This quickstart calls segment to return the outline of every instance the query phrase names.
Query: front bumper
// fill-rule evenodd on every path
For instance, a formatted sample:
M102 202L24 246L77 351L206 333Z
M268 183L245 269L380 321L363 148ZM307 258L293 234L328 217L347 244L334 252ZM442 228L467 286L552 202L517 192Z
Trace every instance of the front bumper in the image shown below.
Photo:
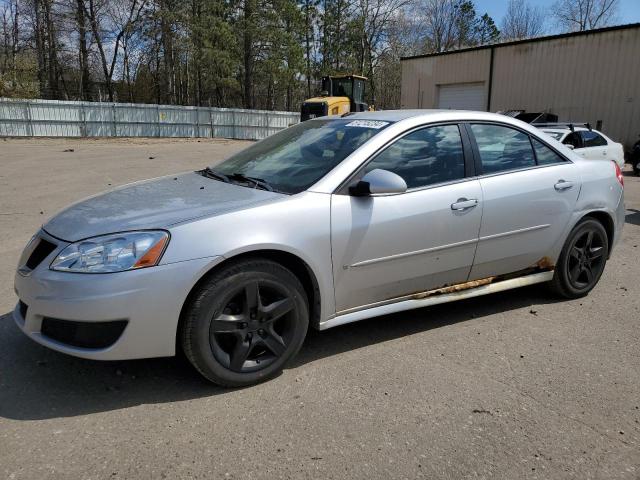
M15 290L21 302L14 308L13 316L17 325L24 333L35 341L57 351L84 358L100 360L118 360L170 356L175 354L176 331L181 309L188 294L199 278L222 257L209 257L119 273L97 274L86 274L51 271L48 267L51 261L66 244L58 247L39 265L30 272L18 271L15 276ZM116 342L104 348L82 348L52 339L42 331L44 317L74 322L101 322L126 321L126 326Z

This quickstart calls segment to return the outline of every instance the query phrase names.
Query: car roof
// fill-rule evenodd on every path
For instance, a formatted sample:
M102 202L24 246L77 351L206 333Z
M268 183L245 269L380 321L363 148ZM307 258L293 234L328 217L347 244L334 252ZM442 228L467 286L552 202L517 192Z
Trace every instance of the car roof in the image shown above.
M562 133L569 132L569 128L549 128L539 127L505 115L488 112L465 110L433 109L414 109L412 110L391 110L371 111L352 113L340 116L324 116L308 121L345 120L370 120L390 122L399 124L406 123L417 126L423 124L445 122L474 122L493 121L512 126L525 130L532 134L542 137L548 137L547 132L552 131ZM583 127L575 127L576 130L588 130Z
M410 118L422 116L428 116L443 112L447 112L449 110L423 109L414 109L410 110L390 110L370 111L353 113L348 115L348 118L359 119L376 120L394 122Z
M512 123L513 118L498 114L485 112L466 110L434 109L409 109L405 110L385 110L350 113L342 117L335 117L338 118L372 120L395 122L415 118L421 118L426 122L430 121L451 120L492 120L501 121L507 123ZM319 121L327 117L318 117Z

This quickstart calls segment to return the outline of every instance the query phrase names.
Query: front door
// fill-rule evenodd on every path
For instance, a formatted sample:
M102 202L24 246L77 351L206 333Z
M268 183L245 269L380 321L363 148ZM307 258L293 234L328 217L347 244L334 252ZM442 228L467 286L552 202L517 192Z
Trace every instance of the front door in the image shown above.
M473 261L482 213L482 194L479 181L465 176L465 157L460 131L458 125L438 125L415 130L400 138L376 156L358 173L357 178L376 168L388 170L400 175L407 183L408 191L402 194L353 197L346 194L333 194L331 209L332 252L337 313L419 292L467 280Z

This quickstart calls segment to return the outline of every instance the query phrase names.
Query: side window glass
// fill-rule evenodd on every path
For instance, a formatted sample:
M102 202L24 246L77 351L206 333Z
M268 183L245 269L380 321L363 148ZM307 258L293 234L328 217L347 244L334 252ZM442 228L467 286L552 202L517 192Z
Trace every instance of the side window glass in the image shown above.
M388 170L402 177L407 184L408 188L415 188L464 178L465 174L463 147L458 125L445 125L425 128L411 133L401 138L383 151L365 167L364 173L377 169Z
M535 159L528 135L511 128L497 125L473 124L471 127L477 143L481 159L483 173L487 174L510 170L536 166Z
M532 139L537 160L538 165L545 165L563 162L566 160L554 151L542 143L535 139Z
M578 132L573 132L569 134L568 134L566 138L564 139L562 143L567 145L571 145L575 148L581 148L583 147L582 140Z
M600 135L595 132L591 131L581 131L580 134L582 137L584 143L584 147L595 147L608 145L607 144L606 140Z
M595 146L607 146L608 144L608 143L604 137L598 134L594 134L596 135L595 142L597 142Z

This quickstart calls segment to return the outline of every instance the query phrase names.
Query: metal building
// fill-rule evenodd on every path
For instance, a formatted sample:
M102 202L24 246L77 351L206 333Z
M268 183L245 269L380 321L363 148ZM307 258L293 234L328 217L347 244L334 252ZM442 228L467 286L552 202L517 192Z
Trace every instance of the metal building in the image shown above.
M604 133L628 146L635 142L640 132L640 23L593 30L483 46L448 52L402 58L401 108L445 108L488 111L523 110L530 112L550 112L559 116L559 121L590 122L595 126L600 120Z

